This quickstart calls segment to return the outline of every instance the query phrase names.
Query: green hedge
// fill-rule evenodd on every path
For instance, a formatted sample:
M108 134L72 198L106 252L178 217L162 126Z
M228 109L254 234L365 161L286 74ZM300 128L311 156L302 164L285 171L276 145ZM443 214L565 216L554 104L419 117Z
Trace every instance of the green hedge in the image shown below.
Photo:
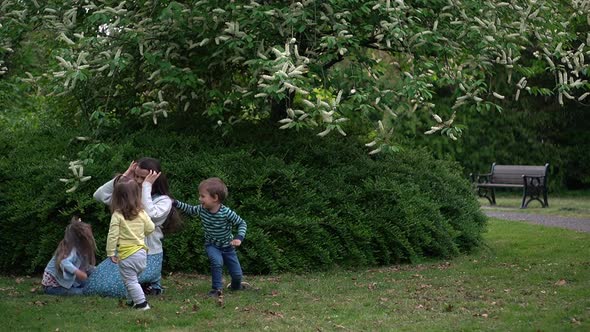
M4 254L0 258L0 271L6 273L38 272L42 270L62 236L64 227L72 214L80 214L85 221L92 223L100 254L104 256L105 237L108 229L109 215L105 206L93 200L92 192L118 172L123 172L131 160L145 155L160 158L176 198L194 204L198 203L197 184L204 178L217 175L226 181L230 194L227 204L248 221L248 235L239 252L242 265L247 273L274 273L282 271L310 271L342 266L370 266L419 261L425 257L447 258L469 250L480 244L486 221L457 164L435 160L423 149L410 150L391 156L369 157L361 144L353 138L334 137L321 139L309 133L280 132L275 129L238 128L230 135L220 137L206 127L193 130L161 126L157 129L129 128L132 134L120 133L109 143L110 149L96 149L82 157L91 156L94 162L86 166L85 173L94 176L74 193L66 194L67 187L57 179L68 176L67 161L81 157L75 154L88 144L70 139L81 134L70 128L56 128L48 125L38 129L0 134L0 151L4 156L0 161L0 248ZM165 238L165 269L208 272L208 263L203 249L202 234L198 219L185 217L185 230Z

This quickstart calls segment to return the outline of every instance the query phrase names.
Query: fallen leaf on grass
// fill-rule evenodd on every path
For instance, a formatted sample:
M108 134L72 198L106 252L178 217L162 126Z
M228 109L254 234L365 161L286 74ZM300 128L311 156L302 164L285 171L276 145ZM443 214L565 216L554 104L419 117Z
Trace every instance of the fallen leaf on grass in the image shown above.
M267 282L277 283L281 281L281 278L279 277L268 277L264 278L260 278L259 281L264 282L266 281Z
M281 312L277 312L268 310L264 312L274 317L283 318L284 318L284 316Z
M241 308L241 311L244 312L248 312L255 311L256 308L251 306L248 306Z
M571 319L571 323L578 325L579 325L582 323L574 317Z
M16 278L15 281L16 284L21 284L24 280L24 278L20 277L22 278Z
M557 286L562 286L567 284L566 280L565 279L561 279L559 280L554 284Z
M40 300L31 303L34 305L39 306L43 306L47 304L47 303L43 301L39 301Z
M440 270L444 270L450 268L451 265L450 262L445 262L445 263L437 265L437 268Z

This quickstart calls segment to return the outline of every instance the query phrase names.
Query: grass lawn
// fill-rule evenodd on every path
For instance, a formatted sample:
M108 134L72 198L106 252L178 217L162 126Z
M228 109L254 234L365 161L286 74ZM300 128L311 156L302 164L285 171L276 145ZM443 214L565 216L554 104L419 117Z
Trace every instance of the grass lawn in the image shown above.
M0 309L4 331L72 331L81 329L110 331L137 330L164 331L228 331L233 330L256 331L465 331L482 330L509 331L590 331L590 234L540 226L492 219L485 237L487 244L475 253L451 260L359 270L340 270L302 275L284 274L273 276L250 276L246 279L257 289L235 293L226 292L222 302L203 296L209 289L209 277L205 275L173 274L165 277L166 294L150 298L152 309L145 312L134 312L117 299L94 297L69 298L48 296L40 294L40 277L0 277Z
M570 192L562 194L549 194L548 199L549 207L543 209L538 201L533 201L524 209L520 209L522 198L522 193L500 193L496 192L496 206L491 206L486 198L478 198L482 208L498 211L506 211L524 213L550 215L556 215L566 217L570 217L590 219L590 192Z

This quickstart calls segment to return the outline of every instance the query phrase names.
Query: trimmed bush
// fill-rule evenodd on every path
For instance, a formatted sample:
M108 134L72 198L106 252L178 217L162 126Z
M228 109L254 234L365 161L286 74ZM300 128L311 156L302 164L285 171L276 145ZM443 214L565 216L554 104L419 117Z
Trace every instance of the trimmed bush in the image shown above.
M418 261L426 257L449 258L478 246L485 227L485 218L479 211L479 206L457 164L435 160L425 150L417 149L390 156L370 157L354 138L317 138L309 133L281 132L271 129L236 128L233 134L220 138L207 128L192 131L161 126L156 129L130 129L131 134L122 134L106 149L96 149L89 153L93 161L84 172L94 177L70 195L64 191L69 188L57 180L68 176L67 161L78 158L79 142L68 141L77 134L75 130L46 127L14 139L12 135L0 135L0 147L5 157L1 159L0 218L0 241L4 255L0 257L0 272L41 272L61 237L70 215L81 214L83 220L92 224L100 254L104 255L105 239L110 218L106 207L92 199L92 192L118 172L124 171L131 160L144 156L160 158L176 198L192 204L198 204L197 186L202 179L218 175L228 184L230 194L226 204L248 221L248 233L239 253L245 273L299 272L326 269L336 266L369 266ZM201 228L198 219L184 216L185 227L182 232L167 236L164 241L165 269L207 272L209 267L203 245Z

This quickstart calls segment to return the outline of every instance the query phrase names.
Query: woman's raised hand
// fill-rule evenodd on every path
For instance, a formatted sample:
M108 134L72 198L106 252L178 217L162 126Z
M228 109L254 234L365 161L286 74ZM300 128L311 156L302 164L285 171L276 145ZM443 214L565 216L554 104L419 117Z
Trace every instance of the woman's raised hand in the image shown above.
M128 168L123 174L124 176L133 178L135 170L137 166L137 162L133 161L132 161Z
M156 172L152 170L150 170L148 174L145 178L144 182L148 182L152 184L156 181L156 179L160 176L161 172Z

